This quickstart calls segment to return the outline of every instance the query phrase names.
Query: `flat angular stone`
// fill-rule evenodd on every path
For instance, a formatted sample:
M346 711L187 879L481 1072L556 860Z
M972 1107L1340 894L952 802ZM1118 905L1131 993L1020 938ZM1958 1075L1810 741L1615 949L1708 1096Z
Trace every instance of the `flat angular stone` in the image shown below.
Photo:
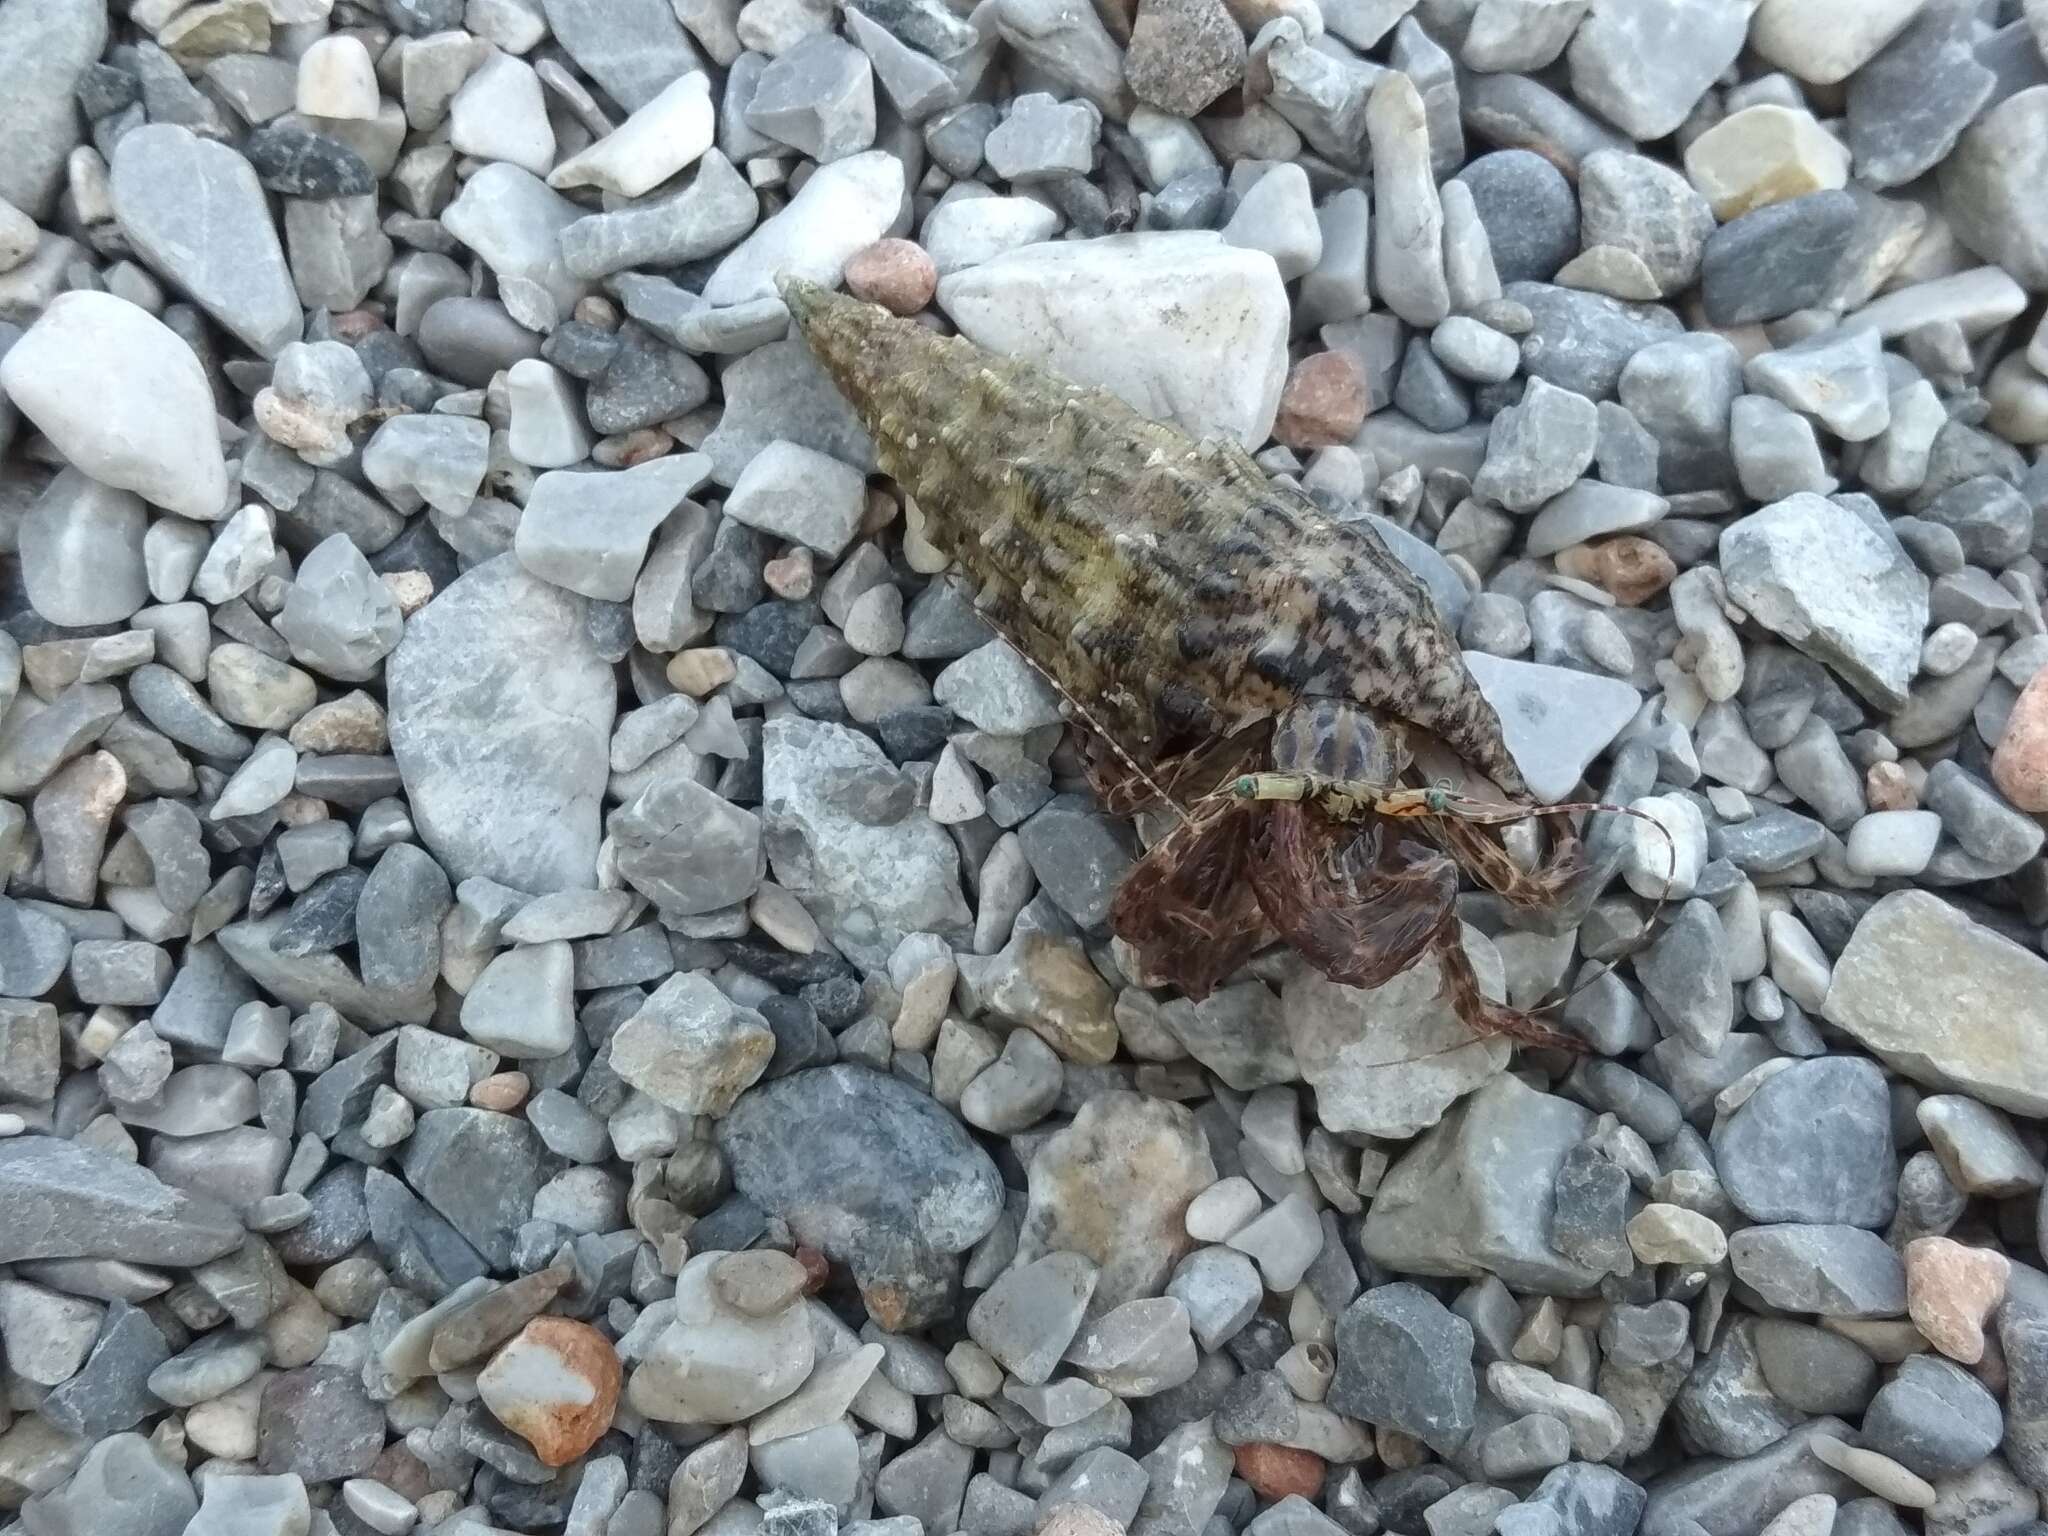
M570 57L615 101L632 113L643 107L678 77L703 68L701 59L671 7L662 0L542 0L549 29Z
M1540 1288L1551 1294L1586 1294L1597 1282L1596 1272L1554 1251L1549 1244L1550 1213L1558 1171L1569 1151L1591 1129L1591 1113L1566 1100L1534 1091L1512 1076L1498 1076L1456 1106L1390 1168L1368 1212L1360 1243L1365 1257L1397 1273L1475 1276L1491 1271L1509 1285Z
M465 183L462 191L440 216L448 231L472 249L501 280L519 279L539 285L554 304L557 315L567 316L589 285L568 270L561 253L562 232L584 215L582 207L559 194L527 169L498 160L483 167Z
M480 1109L455 1108L429 1111L418 1117L413 1135L405 1144L404 1169L407 1182L497 1268L509 1267L517 1231L529 1219L534 1197L549 1171L546 1152L525 1120Z
M1507 659L1467 650L1463 656L1482 692L1500 714L1506 741L1535 797L1546 802L1570 798L1590 762L1616 737L1640 705L1640 697L1628 683L1571 669Z
M1833 973L1823 1013L1898 1071L1928 1086L1970 1094L1990 1104L2028 1115L2047 1113L2048 1081L2034 1066L2048 1021L2035 1004L2048 977L2048 963L1974 921L1930 892L1898 892L1879 901L1858 924Z
M591 886L595 880L599 802L608 774L607 745L614 705L613 675L587 639L583 600L527 573L510 554L472 569L415 616L387 664L392 748L422 837L454 881L481 873L531 893Z
M104 1153L49 1137L26 1136L0 1142L0 1251L8 1262L52 1258L102 1258L149 1264L194 1265L227 1253L243 1242L242 1224L225 1205L169 1187L147 1170Z
M281 1373L269 1379L263 1390L258 1422L257 1466L283 1484L285 1473L312 1483L368 1474L383 1446L383 1411L365 1393L358 1373L321 1365ZM279 1497L288 1490L276 1488Z
M820 167L786 207L758 228L720 263L703 289L706 304L729 305L774 295L776 278L785 274L836 287L850 258L889 231L903 195L903 163L890 154L877 150L854 154Z
M886 758L870 739L846 727L787 716L769 721L763 730L763 831L770 867L778 884L799 898L847 956L883 965L906 933L963 933L972 919L957 883L958 852L940 827L915 811L892 825L868 825L845 793L851 776L890 769Z
M182 126L166 123L143 126L123 137L112 159L111 179L115 216L140 255L230 332L264 357L272 357L300 337L303 318L265 195L252 166L229 146L198 137Z
M110 1303L100 1333L80 1370L41 1401L38 1412L50 1423L71 1434L97 1440L137 1425L158 1405L146 1385L149 1375L169 1358L170 1349L156 1323L142 1310L117 1300Z
M1848 509L1817 495L1802 492L1731 524L1722 534L1719 554L1730 597L1758 622L1812 656L1837 668L1852 685L1882 707L1897 708L1918 668L1920 642L1927 623L1927 580L1898 547L1890 544Z
M766 874L761 818L690 779L666 778L655 781L612 817L609 830L615 844L620 876L666 912L685 917L715 911L749 900Z
M707 478L711 462L701 454L669 455L625 470L584 472L562 470L543 475L536 481L521 518L515 547L520 563L534 575L587 597L618 603L630 598L654 530Z

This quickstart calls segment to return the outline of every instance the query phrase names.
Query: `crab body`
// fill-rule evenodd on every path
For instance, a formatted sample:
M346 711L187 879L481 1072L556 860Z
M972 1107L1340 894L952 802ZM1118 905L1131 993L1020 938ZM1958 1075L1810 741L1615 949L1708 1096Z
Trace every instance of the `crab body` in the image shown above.
M799 331L874 439L880 466L913 498L925 537L975 584L977 608L1068 700L1111 779L1123 768L1147 791L1210 790L1246 765L1354 779L1409 771L1409 736L1432 736L1514 801L1529 797L1499 725L1425 587L1366 525L1334 521L1296 488L1269 480L1234 441L1199 440L1139 414L1119 398L794 280L781 289ZM1294 806L1301 846L1291 854L1256 836L1224 868L1163 842L1146 864L1182 859L1190 889L1161 898L1142 863L1118 901L1122 936L1143 927L1142 901L1155 898L1236 935L1223 959L1289 928L1273 910L1316 891L1250 890L1260 870L1307 854L1316 805ZM1431 944L1457 949L1451 863L1406 832L1368 820L1346 827L1348 870L1325 897L1377 901L1407 877L1410 891L1428 890L1426 915L1412 913L1394 965L1336 966L1337 980L1393 974ZM1214 983L1216 956L1173 977L1197 993Z

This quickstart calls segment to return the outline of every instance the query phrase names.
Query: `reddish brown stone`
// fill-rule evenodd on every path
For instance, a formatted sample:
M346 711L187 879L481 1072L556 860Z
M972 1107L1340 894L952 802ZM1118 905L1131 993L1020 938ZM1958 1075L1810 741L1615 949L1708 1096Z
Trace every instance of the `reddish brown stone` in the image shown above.
M1236 1446L1234 1452L1237 1472L1262 1498L1275 1501L1294 1494L1313 1501L1320 1495L1327 1469L1324 1459L1310 1451L1272 1443L1254 1442Z
M1347 443L1357 434L1366 414L1365 377L1355 360L1343 352L1324 352L1306 357L1291 370L1282 392L1273 432L1275 440L1289 447L1307 449Z
M806 1245L798 1245L794 1251L794 1256L806 1271L805 1294L816 1295L829 1280L830 1272L829 1261L823 1253L817 1249Z
M2036 673L2021 692L2012 709L1992 759L1992 774L2001 792L2019 809L2032 813L2048 812L2048 667Z
M1970 1247L1943 1236L1926 1236L1908 1243L1904 1251L1908 1313L1912 1322L1937 1350L1962 1364L1973 1364L1984 1358L1984 1322L2004 1299L2011 1270L2010 1260L1995 1250Z
M860 299L879 304L899 316L911 316L928 306L936 289L937 273L933 259L917 244L900 238L885 238L856 252L844 268L847 291Z

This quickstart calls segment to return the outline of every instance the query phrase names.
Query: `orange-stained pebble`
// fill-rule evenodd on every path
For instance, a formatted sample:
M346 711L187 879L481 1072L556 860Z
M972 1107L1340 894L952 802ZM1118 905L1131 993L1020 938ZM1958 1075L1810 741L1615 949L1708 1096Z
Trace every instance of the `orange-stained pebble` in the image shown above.
M929 304L935 291L938 274L931 255L913 242L899 238L884 238L860 250L849 259L844 272L847 291L857 298L878 304L900 316L912 316Z
M1319 1498L1327 1469L1324 1459L1313 1452L1272 1443L1252 1442L1234 1447L1236 1471L1263 1499L1276 1500L1295 1495L1312 1500Z
M621 1364L610 1342L588 1324L552 1315L534 1318L493 1356L477 1378L477 1391L485 1405L501 1423L528 1442L543 1465L564 1467L588 1450L611 1424L621 1385Z

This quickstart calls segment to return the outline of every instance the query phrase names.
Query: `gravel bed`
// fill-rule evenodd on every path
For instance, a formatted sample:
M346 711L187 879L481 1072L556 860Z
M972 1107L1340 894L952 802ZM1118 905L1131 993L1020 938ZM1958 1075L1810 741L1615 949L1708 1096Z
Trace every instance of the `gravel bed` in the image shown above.
M0 0L0 1536L1636 1536L2038 1536L2047 1475L2048 631L2041 612L2048 547L2048 8L2034 0L29 0ZM1490 897L1460 907L1482 982L1518 1005L1576 987L1555 1019L1585 1050L1521 1050L1460 1032L1430 962L1367 994L1271 950L1203 1003L1139 984L1105 921L1117 882L1161 826L1100 811L1046 684L980 621L775 297L778 275L801 275L1101 386L1199 435L1233 438L1340 520L1368 522L1429 586L1538 796L1632 806L1588 828L1616 874L1574 932L1518 932Z

